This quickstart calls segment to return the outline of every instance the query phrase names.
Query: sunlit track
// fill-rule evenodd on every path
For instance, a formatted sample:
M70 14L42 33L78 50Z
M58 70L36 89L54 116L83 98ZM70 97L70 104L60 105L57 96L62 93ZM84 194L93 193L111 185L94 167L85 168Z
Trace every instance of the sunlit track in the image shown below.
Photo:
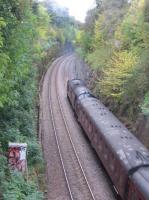
M83 198L78 196L83 194L75 194L77 193L74 190L75 187L78 187L82 189L80 192L79 190L80 193L84 190L86 194L85 198L83 199L95 200L95 198L92 190L90 186L84 171L78 156L70 134L70 133L65 117L63 113L62 102L60 98L58 84L58 74L59 66L63 67L63 61L60 60L53 68L49 79L49 109L50 111L53 128L54 133L59 154L61 162L61 163L65 177L66 183L67 183L67 187L69 191L70 199L74 200L75 199L81 199ZM66 153L68 152L64 149L62 142L61 144L61 139L59 133L59 129L56 123L63 124L63 127L61 127L61 133L63 128L63 131L66 138L67 135L67 146L69 146L69 151L71 148L71 152ZM74 169L69 166L68 167L68 163L72 166L71 162L75 165L75 169ZM79 177L80 178L76 178L78 177L73 175L76 173ZM71 59L68 57L70 60L69 62L72 62ZM72 158L70 160L70 153ZM76 180L72 181L72 178ZM76 170L77 172L73 171ZM68 159L67 157L68 154Z

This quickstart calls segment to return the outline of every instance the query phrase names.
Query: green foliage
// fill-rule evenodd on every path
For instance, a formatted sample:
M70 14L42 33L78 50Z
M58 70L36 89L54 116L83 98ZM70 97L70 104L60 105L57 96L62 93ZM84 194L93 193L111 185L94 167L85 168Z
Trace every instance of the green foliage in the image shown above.
M4 189L4 183L6 180L6 174L7 170L8 170L6 166L7 166L7 160L5 156L0 155L0 164L1 162L0 169L0 198L2 198L2 196Z
M149 112L149 101L148 99L149 83L148 79L149 75L149 7L149 0L131 0L130 2L121 0L110 0L112 1L104 0L102 1L96 1L97 7L90 11L87 17L90 23L86 22L83 31L81 27L81 33L87 31L92 34L92 38L86 46L81 42L86 36L82 34L79 42L81 49L83 49L85 59L91 66L94 70L99 71L99 76L96 80L95 87L97 94L101 96L109 104L111 109L112 109L131 120L135 121L139 113L142 112L147 116ZM93 30L90 30L91 26Z
M101 93L106 96L111 96L117 101L121 101L121 98L125 90L125 86L127 79L131 77L132 75L133 70L137 61L137 56L131 52L123 51L121 52L115 52L107 65L107 67L104 71L103 79L100 82L99 87L102 88Z
M144 114L148 116L149 116L149 93L148 91L145 95L143 105L142 103L141 108Z
M128 115L129 117L129 110L131 110L131 117L132 119L136 119L138 113L141 112L141 109L140 109L144 103L143 104L144 99L144 95L148 92L149 84L148 78L149 74L149 67L148 69L149 63L148 57L149 53L149 49L148 51L147 49L141 52L137 63L136 66L133 71L131 78L128 78L126 85L126 88L122 99L123 99L122 101L124 105L127 105ZM143 113L146 114L145 109L146 108L142 109Z
M128 11L127 15L125 17L120 26L115 33L115 38L120 41L122 45L121 48L126 49L130 49L136 47L142 47L143 43L143 31L142 33L144 17L143 16L143 0L139 1L135 0L131 2L133 3L132 4Z
M74 20L68 16L68 12L66 10L56 11L44 2L39 3L28 0L0 0L0 82L0 159L0 199L23 200L38 200L43 199L43 195L38 190L39 179L32 174L34 173L38 174L43 173L43 160L40 146L36 140L37 132L37 120L38 82L37 78L40 77L45 69L46 64L55 57L60 47L70 40L72 40L75 34ZM29 170L29 177L30 181L25 180L21 174L17 173L11 173L7 167L7 161L4 155L8 148L8 142L26 142L28 145L28 153L27 158Z
M37 186L31 181L28 181L26 182L22 175L18 173L13 173L11 174L10 175L10 180L4 184L5 186L5 194L3 195L3 199L6 200L39 200L43 199L43 195L37 190Z
M81 47L82 47L82 52L84 52L84 54L91 50L92 37L91 37L90 33L83 31L77 31L76 34L76 39L75 43L76 41L76 46Z
M37 27L38 17L33 14L32 11L30 1L19 1L15 0L11 1L6 1L0 0L0 5L2 5L0 9L0 30L0 101L0 144L2 148L1 151L3 155L8 149L7 145L9 141L14 142L28 142L30 140L34 141L33 143L36 147L38 155L32 155L32 160L34 157L35 165L33 162L30 167L34 168L37 162L36 159L40 160L40 165L42 165L42 160L41 151L39 146L35 139L36 135L36 112L35 110L37 94L37 83L36 81L37 71L33 64L37 50L35 45L39 39L39 33ZM6 159L4 156L0 156L1 167L0 168L0 188L1 198L6 199L42 199L42 195L38 192L36 184L32 183L27 183L24 178L16 174L10 174L7 165ZM29 156L29 163L31 158ZM29 148L30 152L32 148ZM26 194L23 190L26 190Z
M96 50L97 49L104 45L105 41L104 43L104 31L101 30L105 29L103 27L103 23L105 20L105 19L104 15L99 15L99 18L95 21L94 34L93 44L92 44L94 49Z
M74 26L75 25L68 24L64 26L66 27L63 29L64 40L65 38L64 42L67 43L65 42L70 42L74 40L75 36L76 30Z
M41 151L40 147L39 146L36 141L31 141L29 142L28 140L28 164L31 166L36 166L39 165L40 167L43 162Z
M104 46L104 45L102 46L91 53L88 53L86 57L86 59L93 69L96 70L102 71L102 69L106 66L108 61L112 54L112 47L110 45L106 45Z
M78 47L77 49L76 47L76 52L82 59L85 58L86 54L83 49Z
M3 199L3 195L5 188L4 183L7 179L6 180L7 176L8 175L6 175L8 170L6 166L7 166L7 160L5 156L0 155L0 164L1 162L0 169L0 199Z
M144 21L148 23L149 23L149 1L147 0L145 0L144 13Z

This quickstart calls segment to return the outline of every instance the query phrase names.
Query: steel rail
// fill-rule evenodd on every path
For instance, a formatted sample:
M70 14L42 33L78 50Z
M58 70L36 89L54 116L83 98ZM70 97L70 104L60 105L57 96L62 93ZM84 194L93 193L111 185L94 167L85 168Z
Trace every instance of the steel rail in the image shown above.
M61 60L63 59L63 57L59 59L52 67L50 75L49 82L50 83L51 78L52 74L55 72L56 76L55 75L56 81L56 93L58 100L59 107L61 112L60 112L62 117L69 140L72 146L73 152L74 150L74 155L75 155L79 166L83 175L84 179L86 183L90 193L93 200L97 200L96 199L90 186L81 163L78 155L74 144L70 135L70 131L68 127L68 125L66 121L66 118L64 114L61 101L60 96L58 92L58 75L59 69L58 64L61 63L61 64L66 61ZM63 157L62 152L60 145L60 143L57 134L56 125L55 121L54 116L52 105L51 96L50 84L49 85L49 90L48 88L49 95L48 93L49 105L49 111L51 115L51 119L53 127L54 134L57 146L60 159L64 174L67 185L68 191L69 191L70 199L73 200L76 198L74 197L73 196L73 195L70 184L69 179L67 174L67 170L66 170ZM54 71L55 69L56 71Z
M88 187L93 200L97 200L96 199L91 188L89 183L85 174L85 172L82 165L77 152L71 136L69 128L67 122L65 115L63 111L61 100L58 90L58 85L57 87L57 91L56 89L58 99L59 105L61 112L62 117L65 125L65 129L66 128L69 140L73 148L74 153L76 157L81 170L84 178ZM58 71L57 72L58 74Z
M68 192L69 190L70 199L73 200L74 200L71 190L67 175L65 167L63 160L63 159L60 146L59 141L57 135L56 127L54 119L53 108L52 110L51 95L51 91L50 89L48 90L49 94L48 93L49 101L49 110L51 114L51 118L54 132L55 137L58 150L58 151L60 158L61 163L63 170L65 178L67 184ZM57 64L57 62L52 68L50 75L51 76L52 76L52 72L54 71ZM58 63L61 62L61 58L60 61L58 59ZM50 77L49 79L49 84L50 82ZM50 83L49 86L50 88Z

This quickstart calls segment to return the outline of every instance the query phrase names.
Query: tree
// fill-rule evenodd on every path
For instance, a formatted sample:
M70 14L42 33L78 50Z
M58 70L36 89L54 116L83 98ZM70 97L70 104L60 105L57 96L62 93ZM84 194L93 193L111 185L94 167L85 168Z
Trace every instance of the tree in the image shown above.
M148 22L149 24L149 1L147 0L145 0L145 4L144 13L145 22Z

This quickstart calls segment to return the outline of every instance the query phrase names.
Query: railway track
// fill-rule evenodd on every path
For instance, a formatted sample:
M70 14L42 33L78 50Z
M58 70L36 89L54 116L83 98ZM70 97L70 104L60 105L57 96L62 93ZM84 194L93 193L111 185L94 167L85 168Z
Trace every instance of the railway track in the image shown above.
M59 64L57 64L52 68L49 80L49 95L48 93L49 99L49 110L51 117L53 129L54 134L60 159L61 164L69 193L69 199L74 200L83 200L81 199L90 200L94 200L96 199L90 185L88 181L84 170L82 166L76 149L72 139L71 136L69 128L67 124L67 121L64 114L62 104L62 100L60 97L59 93L60 87L58 86L62 83L60 83L58 78L59 68ZM61 66L61 68L63 64L61 60L60 59ZM71 60L68 62L72 62Z
M108 180L101 165L87 140L84 136L79 126L74 117L74 115L67 99L66 86L67 80L76 77L75 68L80 75L84 76L82 69L82 65L74 54L71 56L63 56L57 59L52 64L45 75L43 81L40 100L40 131L39 138L40 136L44 156L46 163L46 176L47 190L46 199L51 200L68 200L72 199L77 200L90 200L94 199L99 200L115 200L115 199L111 185ZM79 67L82 70L78 70Z

